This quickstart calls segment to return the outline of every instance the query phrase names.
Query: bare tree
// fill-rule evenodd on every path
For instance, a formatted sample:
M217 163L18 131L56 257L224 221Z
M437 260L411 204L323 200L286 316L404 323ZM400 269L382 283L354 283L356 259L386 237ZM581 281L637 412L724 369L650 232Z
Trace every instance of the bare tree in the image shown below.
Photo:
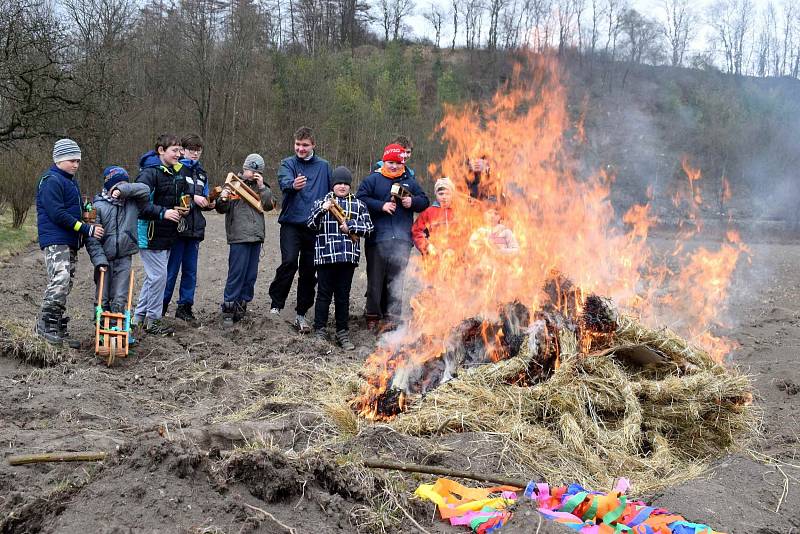
M431 24L434 30L435 38L435 46L437 49L440 47L441 33L445 15L444 11L439 5L431 2L427 11L423 13L424 18Z
M488 0L488 8L490 20L489 23L489 30L487 46L490 50L494 50L497 48L498 36L498 29L501 13L508 3L508 0Z
M392 18L393 40L397 41L400 36L400 31L403 26L403 20L408 16L412 14L415 6L413 0L392 0Z
M469 49L475 49L480 40L479 37L479 23L481 19L484 8L483 0L466 0L464 7L464 19L466 47Z
M662 8L664 12L664 20L662 26L662 30L669 47L671 66L682 66L689 38L694 28L696 17L691 7L689 0L663 0L662 4Z
M68 45L60 24L43 0L0 0L0 36L2 36L3 52L0 56L0 144L51 134L55 135L55 131L67 125L59 119L71 110L77 110L83 98L76 92L73 78L68 67L70 61Z
M456 40L458 31L458 8L461 4L460 0L452 0L452 4L451 8L453 19L453 36L451 46L451 50L455 49Z
M715 32L717 37L723 48L724 57L728 72L737 75L742 75L745 56L745 47L752 28L753 7L752 0L718 0L708 9L708 22Z

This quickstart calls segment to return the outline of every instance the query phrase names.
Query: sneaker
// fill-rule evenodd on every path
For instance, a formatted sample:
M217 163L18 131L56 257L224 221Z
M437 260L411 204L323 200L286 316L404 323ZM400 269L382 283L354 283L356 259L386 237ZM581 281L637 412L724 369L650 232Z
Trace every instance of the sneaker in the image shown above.
M319 329L315 330L313 335L316 340L320 341L327 342L328 338L327 337L327 332L323 329Z
M270 310L270 314L277 315L278 315L281 313L281 309L273 307Z
M346 330L341 330L336 332L336 338L339 345L343 349L347 351L351 351L356 349L356 346L350 341L349 336L349 332Z
M170 336L174 335L174 329L168 325L161 319L156 319L152 320L148 320L148 324L145 328L145 332L152 335L165 336Z
M295 319L294 326L299 332L305 334L310 332L311 328L306 319L305 316L297 314Z
M175 314L175 318L182 320L188 323L192 326L199 326L196 317L193 313L191 304L179 304L176 309Z

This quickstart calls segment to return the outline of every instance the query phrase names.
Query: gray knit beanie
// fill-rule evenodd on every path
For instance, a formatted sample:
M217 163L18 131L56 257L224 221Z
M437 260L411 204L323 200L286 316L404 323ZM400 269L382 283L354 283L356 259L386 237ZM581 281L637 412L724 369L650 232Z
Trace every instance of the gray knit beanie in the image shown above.
M53 161L56 163L67 160L81 160L81 152L80 148L76 142L70 139L65 138L57 141L54 146L53 151Z
M251 170L255 172L263 172L265 164L263 157L258 154L254 153L248 155L245 159L243 166L243 170Z
M332 185L343 184L352 185L352 174L348 167L340 166L333 170L331 177L331 181Z

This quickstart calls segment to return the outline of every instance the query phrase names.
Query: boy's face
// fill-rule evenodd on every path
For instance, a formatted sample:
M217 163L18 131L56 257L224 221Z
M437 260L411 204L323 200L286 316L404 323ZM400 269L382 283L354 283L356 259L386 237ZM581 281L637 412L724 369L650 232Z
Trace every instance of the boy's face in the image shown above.
M495 208L490 208L485 212L484 217L486 222L490 224L495 225L499 224L501 219L499 212Z
M166 148L162 147L158 147L158 153L159 157L164 164L168 166L174 165L178 163L183 151L182 147L179 145L172 145Z
M385 161L384 164L389 171L393 173L397 172L402 169L403 165L402 163L391 161Z
M405 152L405 154L404 158L406 161L407 162L411 157L413 151L413 147L403 147Z
M184 148L183 153L185 158L193 161L197 161L200 159L203 149L202 147L194 147L192 148Z
M251 169L243 169L242 174L242 178L246 180L253 180L254 178L255 171Z
M80 164L81 159L75 159L73 160L64 160L59 162L55 164L59 169L73 175L77 172Z
M294 144L294 149L297 156L302 159L308 158L312 153L315 147L315 143L309 139L295 139Z
M333 191L336 196L342 198L347 196L350 192L351 186L348 184L342 183L338 183L333 186Z
M442 207L449 207L451 203L452 199L452 195L451 191L447 188L441 188L436 191L436 198L439 203Z

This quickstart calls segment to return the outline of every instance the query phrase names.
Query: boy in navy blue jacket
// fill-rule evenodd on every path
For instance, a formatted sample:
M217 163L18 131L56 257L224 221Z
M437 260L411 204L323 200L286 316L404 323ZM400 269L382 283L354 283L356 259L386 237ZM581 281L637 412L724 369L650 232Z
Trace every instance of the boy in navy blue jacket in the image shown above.
M369 213L365 205L351 194L352 173L345 167L337 167L332 174L333 192L316 201L308 221L308 226L316 231L315 264L317 268L318 288L315 307L314 326L315 334L318 339L326 339L325 328L327 324L331 300L335 298L335 322L337 343L345 350L355 350L355 345L349 340L349 296L355 269L358 265L360 257L360 238L370 233L373 228ZM340 207L344 222L340 222L330 210L334 203Z
M163 299L163 313L166 314L179 274L181 277L175 318L185 321L194 326L199 326L192 310L197 282L197 268L200 244L204 238L206 222L203 212L215 208L208 202L209 188L207 174L200 161L203 148L203 140L198 134L188 134L180 140L185 155L180 160L181 166L180 173L186 181L186 193L189 198L189 209L178 229L178 236L170 251L167 269L167 281Z
M384 150L382 167L369 175L361 182L356 197L367 205L375 229L366 241L367 270L368 280L366 311L368 325L373 328L382 317L392 326L399 321L402 309L402 293L403 275L413 245L411 230L414 214L421 212L429 206L429 199L414 178L407 171L404 164L405 149L397 144L390 144ZM409 194L392 195L393 186L400 188Z
M83 222L80 190L74 178L81 161L80 147L72 139L61 139L55 143L53 151L54 164L39 179L36 198L38 236L40 248L44 251L48 280L35 329L36 333L51 344L60 345L65 342L72 348L80 348L80 342L69 337L67 330L69 318L65 316L67 298L71 290L77 264L77 252L88 237L102 238L104 234L103 226Z
M296 313L294 325L301 333L308 333L310 329L304 314L313 306L316 281L314 261L315 232L308 228L307 220L315 201L331 191L331 168L328 162L315 154L315 141L312 129L303 126L294 133L294 147L295 155L282 160L278 172L279 186L283 194L282 209L279 217L281 260L269 289L271 300L271 313L278 315L283 308L299 266Z

